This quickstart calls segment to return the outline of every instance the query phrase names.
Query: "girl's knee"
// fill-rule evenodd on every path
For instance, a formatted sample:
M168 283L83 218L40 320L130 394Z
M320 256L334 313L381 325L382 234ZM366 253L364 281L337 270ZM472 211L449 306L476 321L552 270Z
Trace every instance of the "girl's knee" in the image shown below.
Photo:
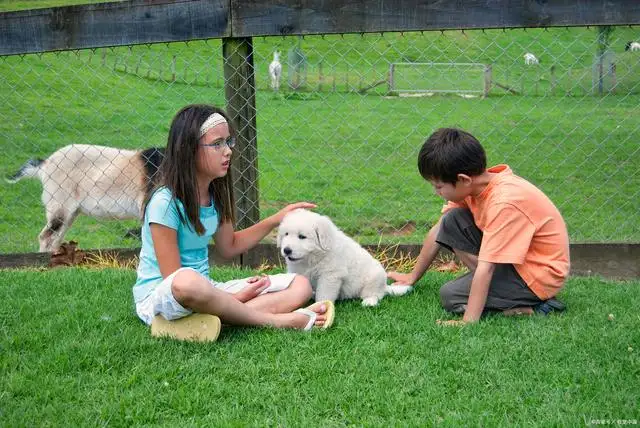
M302 301L305 302L311 299L313 292L310 282L305 276L300 275L296 274L290 286L291 289L298 295L299 295Z
M194 296L202 286L202 281L205 280L203 276L194 270L189 268L178 271L173 279L171 286L171 291L175 299L179 302L186 302Z

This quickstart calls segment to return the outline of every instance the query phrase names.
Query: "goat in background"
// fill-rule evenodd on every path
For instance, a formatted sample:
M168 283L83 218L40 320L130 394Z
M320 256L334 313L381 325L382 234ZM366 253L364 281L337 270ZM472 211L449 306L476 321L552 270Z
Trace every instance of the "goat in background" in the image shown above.
M46 159L30 159L12 176L6 180L12 184L26 177L38 177L43 184L42 202L45 208L47 223L39 234L40 252L57 251L66 233L77 216L81 212L91 216L123 219L132 218L141 218L142 205L147 195L154 187L158 179L157 171L164 154L163 149L153 148L141 151L135 151L99 146L77 144L66 146L56 151Z
M525 65L534 65L539 64L539 60L538 59L534 54L528 52L524 54L524 57Z
M268 69L271 82L271 87L274 91L278 91L279 89L282 71L282 66L279 60L280 56L280 52L276 50L274 53L273 60L269 65Z
M638 42L628 41L625 46L625 51L640 51L640 43Z

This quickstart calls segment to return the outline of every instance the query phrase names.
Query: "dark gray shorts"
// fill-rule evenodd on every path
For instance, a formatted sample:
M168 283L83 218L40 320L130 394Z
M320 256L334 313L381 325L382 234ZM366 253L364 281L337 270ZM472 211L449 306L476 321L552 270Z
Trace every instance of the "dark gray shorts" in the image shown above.
M484 310L496 310L500 311L517 307L537 305L542 302L530 289L517 272L512 264L497 264L491 282ZM483 233L475 224L472 214L468 209L457 208L449 211L442 217L439 232L435 241L451 251L461 251L475 255L479 254ZM474 272L470 272L443 285L440 290L441 305L447 310L456 313L464 313L469 297L471 284Z

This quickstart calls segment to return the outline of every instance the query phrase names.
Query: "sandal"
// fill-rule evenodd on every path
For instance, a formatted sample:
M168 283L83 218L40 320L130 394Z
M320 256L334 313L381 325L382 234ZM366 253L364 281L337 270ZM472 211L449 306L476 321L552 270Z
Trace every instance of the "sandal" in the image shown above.
M323 313L327 318L324 324L321 328L326 329L330 327L333 323L335 316L335 306L333 302L328 300L320 302L326 306L326 311ZM309 320L303 330L308 331L312 329L319 314L318 313L306 308L301 308L294 311L296 313L301 313L308 316Z
M157 315L153 318L151 326L151 335L154 337L167 337L179 340L199 342L211 342L216 341L221 330L221 321L217 316L206 314L195 313L186 317L171 321L166 320L163 316Z

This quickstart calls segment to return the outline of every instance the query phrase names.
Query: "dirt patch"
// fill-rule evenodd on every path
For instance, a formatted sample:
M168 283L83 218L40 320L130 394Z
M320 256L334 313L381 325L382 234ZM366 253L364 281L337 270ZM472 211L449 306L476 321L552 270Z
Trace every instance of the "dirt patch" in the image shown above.
M70 241L62 243L59 249L51 254L49 265L50 267L67 266L74 266L85 262L86 254L85 252L77 248L77 241Z
M385 224L381 226L374 226L377 230L379 234L389 236L405 236L413 234L416 230L416 223L413 221L409 221L398 227L389 224Z

